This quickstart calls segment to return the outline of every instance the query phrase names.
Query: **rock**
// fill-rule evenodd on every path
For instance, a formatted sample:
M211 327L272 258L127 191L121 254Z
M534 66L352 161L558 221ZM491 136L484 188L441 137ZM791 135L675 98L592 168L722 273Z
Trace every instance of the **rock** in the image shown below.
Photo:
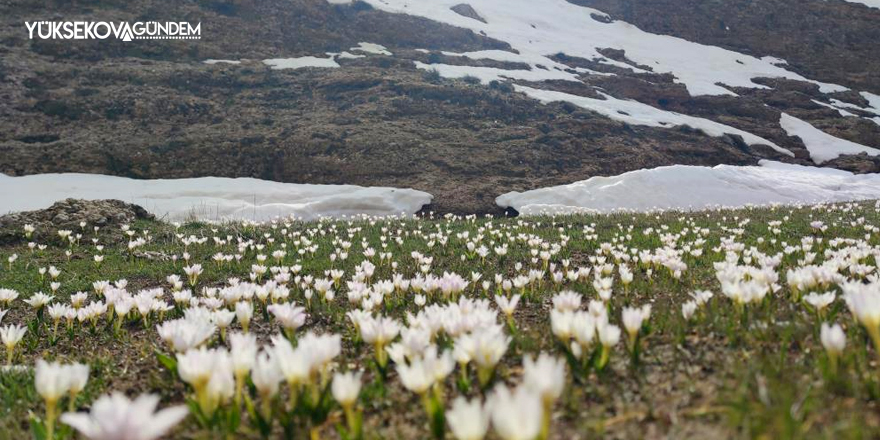
M610 16L601 14L591 13L590 15L592 19L596 20L596 21L604 23L609 24L613 22L613 20Z
M86 222L85 231L91 231L93 227L98 226L102 228L102 232L119 234L118 227L142 219L152 220L156 218L140 206L116 200L93 200L65 199L54 204L49 208L33 211L14 213L0 217L0 245L17 243L25 240L23 232L24 225L29 224L35 227L34 240L44 241L57 238L56 231L62 229L67 229L76 232L82 232L81 222ZM106 231L105 228L114 226L113 231Z
M857 155L843 155L822 165L852 172L856 174L880 173L880 156L870 156L864 152Z
M469 4L462 3L449 8L453 11L463 16L477 20L484 23L487 23L485 19L478 14Z

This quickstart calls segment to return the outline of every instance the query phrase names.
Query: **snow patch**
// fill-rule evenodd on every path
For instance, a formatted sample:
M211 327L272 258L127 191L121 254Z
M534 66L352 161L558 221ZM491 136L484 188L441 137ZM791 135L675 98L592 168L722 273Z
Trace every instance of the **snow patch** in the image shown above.
M442 55L457 57L463 57L476 60L485 59L504 62L513 62L533 64L545 62L546 58L542 56L529 56L501 50L482 50L469 52L459 53L447 51L441 51ZM568 66L553 62L554 67L561 66L567 68Z
M787 61L783 59L771 56L765 56L761 58L761 60L777 66L782 66L789 65Z
M849 109L856 110L874 115L878 117L870 116L863 118L874 122L880 124L880 100L880 96L875 95L868 92L861 92L861 95L869 102L868 107L863 107L836 99L830 99L830 104L815 100L813 102L820 105L837 110L842 117L860 117L858 115L844 109Z
M604 100L579 96L561 92L536 89L524 86L515 85L516 90L545 103L560 101L566 101L581 107L594 111L612 119L636 125L669 128L676 126L684 125L701 130L710 136L719 137L725 134L732 134L741 136L748 145L766 145L783 154L793 157L794 153L768 140L739 129L705 119L662 110L636 101L628 100L621 100L600 92Z
M857 117L857 115L831 104L822 102L814 99L811 101L821 106L829 108L837 111L843 117Z
M722 165L711 167L678 165L639 170L612 177L595 177L571 184L522 192L511 192L498 197L495 202L503 208L514 207L521 215L566 214L582 212L646 211L661 209L694 210L712 207L740 207L748 205L791 204L834 202L880 198L880 174L857 175L844 171L762 161L760 166L738 166Z
M857 3L865 5L869 7L880 9L880 0L844 0L853 3Z
M340 53L332 52L326 52L325 54L336 59L352 59L365 58L367 55L353 54L347 51L344 51Z
M880 96L873 94L869 92L860 92L861 96L866 99L869 103L869 107L873 110L874 113L880 115Z
M208 60L203 61L203 63L211 65L216 64L230 64L237 65L241 64L241 61L237 60L212 59L206 59Z
M854 155L864 152L872 156L880 155L880 150L835 137L820 130L808 123L782 112L780 120L780 124L789 136L797 136L802 140L809 152L814 163L819 164L832 160L842 155Z
M7 212L34 210L48 207L54 202L68 198L91 199L117 199L140 205L158 217L173 220L182 220L194 217L203 220L245 219L263 221L278 217L294 216L303 220L313 220L322 217L349 217L359 215L382 216L413 214L431 201L432 195L417 190L382 187L363 187L351 185L315 185L282 183L249 178L224 178L212 177L180 179L137 180L128 178L100 175L71 173L67 174L45 174L17 177L0 174L0 207Z
M427 70L436 70L443 78L462 78L468 76L479 78L483 85L495 80L500 81L504 79L514 79L527 81L562 80L570 80L576 76L575 74L556 70L545 70L541 69L523 70L512 70L490 67L461 66L457 65L437 64L426 64L415 60L415 66L420 69Z
M585 74L604 76L616 76L616 74L604 72L600 72L581 67L573 68L567 65L542 56L536 56L533 54L519 54L507 51L499 50L483 50L469 52L459 53L447 51L441 51L442 55L453 57L462 57L474 60L491 60L495 61L527 64L531 66L533 71L542 72L546 75L544 78L549 80L558 79L563 79L571 81L577 81L577 75L571 74L562 76L557 72L552 72L553 70L557 71L566 72L573 71L580 74ZM624 67L633 70L641 70L624 64ZM446 66L441 64L430 64L432 68L438 66ZM477 69L477 67L467 67L470 69ZM547 69L543 69L536 66L542 66ZM501 76L512 77L509 75L498 75ZM425 51L425 53L430 53L430 51Z
M376 9L422 17L470 30L507 43L523 56L542 60L539 64L547 66L553 63L548 57L561 52L573 56L633 68L626 64L609 60L600 53L598 49L609 48L624 50L627 58L642 66L649 66L657 73L671 73L678 81L686 86L691 95L728 95L732 94L724 85L734 87L767 88L752 81L756 77L786 78L818 84L823 92L845 91L845 87L813 81L774 64L779 60L761 59L717 47L703 45L674 37L649 33L622 21L605 22L594 20L591 15L604 15L600 11L570 3L565 0L469 0L468 4L479 12L485 23L461 15L450 9L462 0L364 0Z
M305 57L292 58L270 59L263 60L263 63L269 66L273 69L296 69L309 67L328 68L338 68L340 66L332 56L328 58L323 58L311 56L303 56Z
M874 108L869 100L869 107L861 107L857 105L835 99L831 99L831 104L839 108L846 108L858 110L869 113L880 115L880 108ZM862 93L865 95L866 91Z
M392 52L388 51L384 46L377 44L365 42L359 42L358 46L350 48L351 51L357 51L374 54L391 56Z

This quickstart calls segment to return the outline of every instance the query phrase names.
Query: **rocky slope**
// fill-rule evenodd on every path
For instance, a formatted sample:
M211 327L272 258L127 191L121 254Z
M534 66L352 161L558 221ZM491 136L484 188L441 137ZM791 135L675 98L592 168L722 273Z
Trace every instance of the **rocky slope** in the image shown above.
M836 83L852 90L824 94L818 85L800 80L773 78L755 80L768 88L730 87L737 96L694 96L672 74L656 72L629 59L625 50L602 50L605 60L545 53L577 75L577 81L505 80L482 83L469 75L455 80L418 65L481 67L538 73L546 67L496 59L454 56L449 53L512 49L506 41L423 17L383 11L363 2L333 6L324 0L202 1L2 1L0 10L0 172L12 175L73 171L139 177L244 176L299 183L341 183L409 187L433 193L437 212L497 212L493 198L505 192L555 185L647 167L674 164L752 164L763 158L812 165L805 144L779 126L781 112L800 118L829 134L880 149L880 116L873 122L870 104L861 91L879 94L880 48L880 10L841 1L702 2L686 0L571 0L610 14L594 16L599 21L625 20L646 30L731 49L756 57L771 56L787 60L790 70L812 80ZM24 21L41 20L182 20L202 22L202 39L185 41L29 41ZM565 101L544 104L514 89L514 84L602 99L602 94L720 123L760 137L794 153L794 158L736 135L710 136L690 126L646 126L613 119ZM271 69L262 59L329 55L346 51L359 58L336 57L340 68ZM865 156L845 156L825 164L864 173L880 171L878 160ZM352 50L362 41L382 45L391 55ZM464 3L454 12L480 23L479 10ZM240 64L205 64L207 59L240 60Z

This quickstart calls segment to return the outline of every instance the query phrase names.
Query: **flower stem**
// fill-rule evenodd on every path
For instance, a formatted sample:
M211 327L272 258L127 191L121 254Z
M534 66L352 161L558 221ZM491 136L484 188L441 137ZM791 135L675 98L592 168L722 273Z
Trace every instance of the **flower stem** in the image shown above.
M52 440L50 439L54 439L54 430L56 406L57 401L46 401L46 420L45 424L46 430L46 438Z

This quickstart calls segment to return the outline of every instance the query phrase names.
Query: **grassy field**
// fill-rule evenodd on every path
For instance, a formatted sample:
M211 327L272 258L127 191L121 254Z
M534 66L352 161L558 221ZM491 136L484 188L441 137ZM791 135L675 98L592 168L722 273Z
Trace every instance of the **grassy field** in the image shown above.
M18 298L0 307L8 310L0 326L20 325L28 329L14 351L14 366L0 373L0 439L26 439L45 430L46 404L35 386L34 366L38 359L89 364L89 381L75 399L62 398L57 405L86 412L99 397L119 390L132 398L145 392L160 396L160 408L188 403L191 413L170 431L168 438L359 438L346 419L362 414L362 438L454 438L466 421L461 412L447 411L457 396L491 401L491 408L468 415L490 417L494 423L486 438L880 438L880 364L870 336L871 320L849 309L880 304L876 266L880 260L880 208L873 202L808 207L543 218L440 218L276 223L271 225L140 222L130 226L131 237L86 226L66 240L53 231L31 249L23 230L21 243L0 248L0 288L19 292ZM198 307L234 311L237 301L254 304L249 331L278 363L269 338L284 332L267 304L292 303L305 308L306 322L289 337L292 346L304 347L309 333L341 335L341 350L295 387L283 382L274 399L264 398L246 375L242 397L222 397L206 411L201 391L181 379L173 349L158 336L156 326L184 316L183 309ZM432 349L381 366L376 345L346 313L366 307L406 328L393 342L454 352L464 346L461 335L490 333L483 317L475 327L464 318L474 309L491 310L500 329L503 355L495 367L470 362L439 375L422 397L401 380L401 371L428 363ZM88 292L82 307L109 300L92 283L127 279L124 290L135 297L145 289L163 288L155 298L170 309L141 314L136 306L121 318L110 308L89 318L53 321L48 305L39 311L23 301L40 291L54 296L49 304L70 304L72 293ZM533 388L523 361L542 352L564 364L565 374L547 380L564 383L559 395ZM360 396L353 405L340 405L329 388L332 371L362 371ZM527 423L529 399L539 399L550 430L531 437L515 437L499 423ZM432 307L444 310L446 321L425 346L411 340L423 321L412 317ZM237 278L244 282L254 277L249 296L274 277L285 287L267 298L225 298ZM185 289L191 286L184 267L203 266L193 286L195 301L176 304L167 276L178 275ZM838 323L844 331L846 346L838 355L822 346L821 322ZM588 314L596 323L591 342L575 341L566 326ZM236 318L226 330L216 330L202 346L225 347L242 326ZM621 315L650 304L650 315L634 325L633 343ZM352 277L360 279L375 302L349 301ZM522 297L508 320L494 298L517 295ZM618 343L605 346L599 340L610 325L623 330ZM69 427L56 422L55 437L77 437ZM419 291L429 273L445 281ZM496 390L503 385L523 391L520 399ZM706 302L691 302L698 290L714 293ZM867 301L844 300L860 286ZM814 294L834 292L830 305ZM327 283L335 295L329 300L321 292ZM58 270L56 278L39 270L50 266ZM694 312L685 319L682 306Z

